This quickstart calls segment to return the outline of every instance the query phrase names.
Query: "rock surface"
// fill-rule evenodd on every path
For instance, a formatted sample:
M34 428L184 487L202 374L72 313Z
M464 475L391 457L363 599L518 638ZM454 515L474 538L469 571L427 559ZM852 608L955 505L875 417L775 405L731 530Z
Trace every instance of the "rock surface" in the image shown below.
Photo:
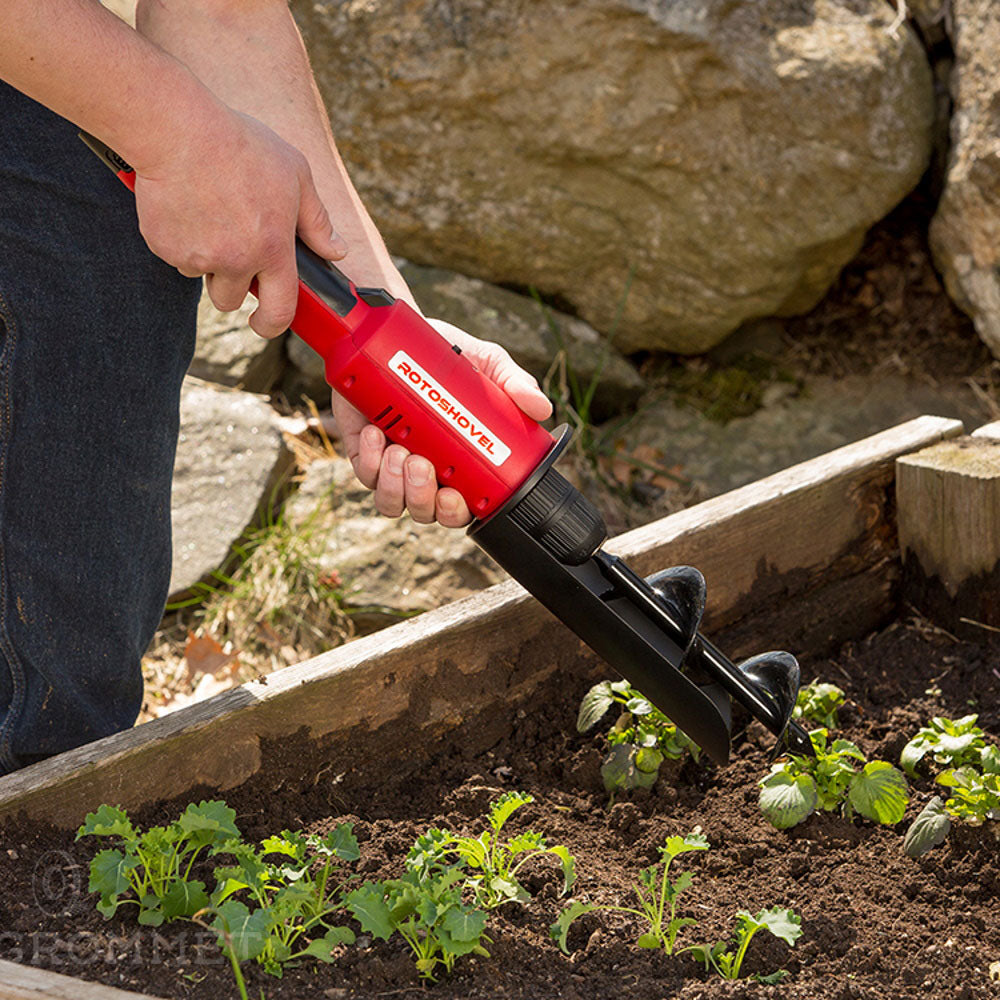
M982 423L981 407L971 390L961 393L953 386L936 386L923 380L896 375L869 376L853 375L840 378L818 377L809 380L797 395L793 388L776 382L765 395L764 405L752 415L735 419L724 425L710 420L696 410L665 399L642 411L629 430L629 444L647 444L663 452L666 464L681 462L683 475L703 486L706 496L717 495L926 413L959 418L970 428Z
M207 381L242 388L254 393L267 392L280 376L284 365L283 338L264 339L258 336L248 325L249 316L256 307L256 301L249 298L238 311L223 314L215 308L207 294L203 294L199 307L196 350L188 373Z
M928 159L933 103L931 75L924 52L908 25L890 33L896 10L888 4L835 0L677 1L663 4L636 0L471 0L460 5L429 0L294 0L293 10L302 27L343 154L391 249L417 261L561 296L594 327L607 332L625 301L617 347L702 352L749 317L803 311L815 303L859 246L864 232L916 183Z
M231 546L251 523L261 505L289 467L290 457L276 424L274 413L266 400L248 393L218 388L188 376L183 387L181 401L181 427L174 473L172 502L173 560L170 587L171 596L188 589L225 563Z
M951 124L952 149L945 188L931 227L931 245L951 298L974 319L977 331L996 357L1000 357L1000 138L1000 77L997 70L997 56L1000 51L1000 12L994 0L952 0L952 25L955 62L951 85L954 107Z
M544 309L534 299L452 272L405 263L401 272L426 315L445 320L480 338L501 344L518 363L542 383L550 373L557 356L564 350L568 369L574 373L581 386L587 387L595 376L599 379L593 402L597 417L615 412L635 402L645 385L634 367L587 323L553 309Z
M436 525L417 525L407 516L395 520L378 515L369 491L358 482L346 457L316 460L309 467L300 488L286 503L285 516L289 524L327 538L325 552L320 558L321 570L339 574L348 606L367 609L370 620L362 625L382 625L417 611L436 607L494 584L504 578L503 572L465 536L464 531L448 530Z

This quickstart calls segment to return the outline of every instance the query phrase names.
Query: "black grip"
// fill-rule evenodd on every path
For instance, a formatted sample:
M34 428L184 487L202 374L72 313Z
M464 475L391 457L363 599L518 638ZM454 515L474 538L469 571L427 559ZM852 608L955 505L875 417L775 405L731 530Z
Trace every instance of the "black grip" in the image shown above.
M296 243L296 259L298 274L301 281L340 316L347 316L357 303L358 299L349 279L330 262L322 258L297 238Z

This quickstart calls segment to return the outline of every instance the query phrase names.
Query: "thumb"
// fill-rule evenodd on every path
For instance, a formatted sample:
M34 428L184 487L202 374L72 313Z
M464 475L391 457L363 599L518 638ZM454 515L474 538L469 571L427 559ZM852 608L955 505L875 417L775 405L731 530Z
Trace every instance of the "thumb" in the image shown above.
M297 224L297 232L300 237L309 247L326 260L340 260L348 253L348 244L334 229L328 213L315 188L311 175L308 172L301 182L299 209Z
M553 409L551 402L540 389L535 379L522 370L518 369L498 383L507 394L526 415L537 421L544 421L552 415Z

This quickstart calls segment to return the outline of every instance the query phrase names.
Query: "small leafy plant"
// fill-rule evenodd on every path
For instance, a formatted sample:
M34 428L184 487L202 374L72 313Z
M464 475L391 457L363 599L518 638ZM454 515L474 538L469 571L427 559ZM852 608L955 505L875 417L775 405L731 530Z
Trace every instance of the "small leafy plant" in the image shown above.
M583 914L597 910L625 913L639 917L646 929L635 942L640 948L661 949L668 955L674 954L679 930L696 923L694 918L676 916L679 896L692 885L693 875L685 870L674 881L668 877L671 861L683 853L708 850L710 845L704 835L697 830L685 836L669 836L660 851L660 861L641 872L638 883L633 885L633 891L638 901L638 907L628 907L593 904L578 901L571 904L551 927L550 934L562 950L567 953L567 934L572 923Z
M503 842L501 832L508 819L520 808L534 801L532 795L510 791L491 804L487 817L489 828L475 837L455 835L433 828L417 840L409 855L409 862L426 871L441 855L454 854L476 874L465 883L474 891L476 903L486 909L492 909L508 902L527 902L531 896L517 880L517 873L526 863L546 854L554 856L560 862L563 878L562 894L567 892L575 880L575 860L563 845L549 846L543 836L529 830Z
M977 726L978 715L972 714L956 720L940 717L933 718L928 726L922 727L914 738L905 745L901 753L900 764L911 777L916 777L918 766L929 756L936 764L952 768L983 766L988 760L1000 757L997 748L987 746L982 729Z
M601 771L606 790L612 793L621 789L652 787L658 776L660 766L665 759L678 760L688 753L697 761L700 756L700 748L639 692L626 681L613 682L605 680L591 688L581 702L577 722L577 730L582 733L592 728L615 703L623 707L614 725L605 734L612 748L602 764Z
M836 685L816 680L800 689L792 715L793 719L801 719L829 730L838 727L837 711L845 702L845 692Z
M744 910L739 911L733 940L689 947L685 949L704 963L706 970L714 969L723 979L733 980L738 979L749 944L758 931L765 930L792 946L801 935L801 918L790 909L775 906L758 912L755 916ZM780 970L769 975L755 977L761 982L771 984L777 983L787 975L787 970Z
M802 822L817 809L832 811L838 808L850 819L855 813L881 824L892 825L902 821L909 798L907 782L903 773L885 761L869 761L856 745L849 741L837 738L829 747L827 729L819 728L809 732L817 757L789 754L787 760L773 764L769 775L760 782L759 805L766 818L778 829L790 828Z
M936 794L927 804L907 831L903 846L905 853L912 857L919 857L945 840L950 832L953 819L964 822L971 826L980 826L987 822L1000 820L1000 767L991 759L990 762L997 769L980 772L970 767L947 770L936 778L936 782L951 790L946 801Z
M325 836L286 830L263 841L259 850L239 841L225 844L216 852L232 854L236 864L215 869L218 882L209 911L215 918L210 926L217 932L220 946L232 961L234 954L239 962L254 959L269 973L280 978L284 964L307 956L329 964L334 947L355 942L352 930L332 923L333 913L340 908L344 882L337 877L341 862L358 860L360 853L351 823L343 823ZM258 906L251 911L243 901L231 897L244 890Z
M88 836L114 838L118 847L99 851L90 862L89 891L101 893L96 909L109 920L122 905L138 906L138 923L149 926L159 926L165 921L191 917L210 903L204 882L189 879L194 863L202 852L241 838L235 823L235 812L220 801L203 801L198 804L190 804L177 820L167 826L154 826L142 832L133 825L125 810L105 804L86 816L76 839Z
M413 952L417 971L426 980L435 981L439 964L447 974L452 971L456 960L466 954L490 956L483 943L491 940L484 934L487 918L487 912L465 903L462 898L466 875L463 865L443 865L436 861L426 864L408 858L405 872L400 878L378 882L366 882L345 896L345 905L365 931L385 941L398 932Z

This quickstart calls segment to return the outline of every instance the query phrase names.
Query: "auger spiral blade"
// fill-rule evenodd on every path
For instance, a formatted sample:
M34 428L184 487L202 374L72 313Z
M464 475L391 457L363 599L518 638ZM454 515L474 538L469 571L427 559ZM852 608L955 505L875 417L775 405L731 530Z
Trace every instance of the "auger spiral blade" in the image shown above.
M646 581L666 608L678 625L683 641L678 643L686 655L698 633L706 602L706 583L700 571L693 567L681 565L662 570L648 577Z
M779 739L779 749L787 742L794 753L814 755L810 738L791 718L800 685L800 668L794 656L785 652L768 652L748 659L738 667L697 631L703 614L706 589L702 574L692 567L680 566L659 572L644 580L636 576L621 560L599 551L594 556L608 576L630 591L634 600L646 603L662 629L685 652L680 667L693 667L743 705Z
M705 606L705 581L700 571L688 566L672 567L645 579L600 547L608 534L598 511L552 467L569 438L568 429L562 428L547 458L499 511L469 528L470 537L513 577L718 763L725 764L730 756L731 699L736 699L780 739L788 739L797 753L813 753L809 736L789 718L800 686L798 664L789 653L768 653L737 667L698 632Z

